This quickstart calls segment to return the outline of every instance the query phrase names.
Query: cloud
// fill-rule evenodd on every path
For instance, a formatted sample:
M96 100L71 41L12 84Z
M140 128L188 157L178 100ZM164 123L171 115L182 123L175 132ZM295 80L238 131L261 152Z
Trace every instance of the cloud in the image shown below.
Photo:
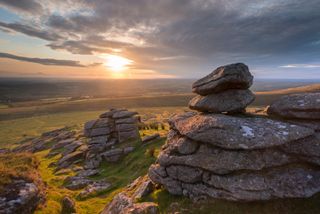
M287 65L283 65L279 67L283 68L320 68L320 64L289 64Z
M26 0L28 1L22 0L0 0L0 5L1 5L10 9L15 10L19 12L35 13L39 13L43 9L41 4L35 0Z
M62 60L46 58L36 58L24 57L11 54L7 53L1 53L0 51L0 58L7 58L17 60L19 61L30 62L44 65L55 66L61 66L80 67L92 67L101 65L103 63L93 63L88 65L84 65L79 62L80 61L66 60Z
M320 31L320 5L318 0L276 0L262 1L240 0L141 0L137 1L127 0L93 0L89 1L79 0L59 0L55 1L43 0L40 5L45 13L35 13L33 17L22 16L22 23L6 23L0 22L1 27L49 41L47 46L54 50L65 50L73 54L96 55L117 51L125 57L135 61L135 67L153 70L160 70L180 72L190 72L185 75L193 75L193 70L200 70L207 71L208 67L212 68L219 65L240 60L257 67L267 67L271 64L280 65L297 63L306 64L320 57L319 39ZM23 1L8 1L2 1L2 5L14 4L16 8L25 8ZM36 17L38 21L34 25L30 20ZM30 3L30 8L37 8ZM37 10L28 8L28 11Z
M50 32L47 30L42 29L27 25L18 23L5 23L0 21L0 27L4 28L28 35L29 36L35 37L46 40L51 41L55 41L59 39L60 39L64 38L57 33L51 32Z

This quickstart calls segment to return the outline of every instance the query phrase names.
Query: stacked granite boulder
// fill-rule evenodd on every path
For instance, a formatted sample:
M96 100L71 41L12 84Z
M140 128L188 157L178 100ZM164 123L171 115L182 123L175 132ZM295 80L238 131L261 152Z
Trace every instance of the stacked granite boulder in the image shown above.
M320 131L320 92L313 93L309 93L297 94L287 95L280 98L273 103L268 107L267 112L270 116L280 118L284 120L290 121L290 122L305 126L315 129L316 131Z
M243 112L248 105L254 101L255 97L253 93L248 89L252 84L253 80L253 76L249 72L248 66L242 63L237 63L219 67L211 73L203 78L196 81L193 85L193 92L199 94L189 102L189 107L194 110L203 112L222 113L220 112L234 113Z
M86 160L86 168L94 168L98 167L100 163L103 159L110 162L115 162L122 156L132 151L134 147L130 146L123 148L115 148L115 146L129 141L133 142L140 139L138 127L139 117L137 116L137 112L131 112L125 109L111 109L111 110L100 115L98 119L89 121L85 123L84 130L84 135L88 138L88 150Z
M300 198L309 197L320 191L320 135L311 128L256 115L245 114L233 116L225 114L188 112L184 114L172 117L169 122L170 128L166 144L164 145L156 163L149 168L149 177L155 183L160 184L172 194L179 195L184 195L196 200L206 198L218 198L237 201L244 201L267 200L281 198ZM206 87L206 91L215 91L226 87L232 83L241 87L251 85L250 81L239 85L232 76L241 76L245 79L253 79L248 71L243 77L244 69L237 69L231 75L228 71L210 80L210 87ZM221 67L217 70L227 70L224 68L237 67L245 68L244 64L235 64ZM201 91L199 87L204 88L204 84L200 84L198 80L194 86L194 91ZM224 102L229 102L227 97L223 97ZM229 112L224 109L216 112ZM231 95L229 99L235 99ZM242 111L243 108L236 108Z

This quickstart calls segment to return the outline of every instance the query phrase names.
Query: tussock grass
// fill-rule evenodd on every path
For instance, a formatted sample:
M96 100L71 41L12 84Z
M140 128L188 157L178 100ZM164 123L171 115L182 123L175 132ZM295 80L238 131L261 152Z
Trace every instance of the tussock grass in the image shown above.
M30 154L28 153L20 153L12 154L14 153L10 154L0 154L0 192L4 187L4 186L9 184L11 183L13 178L20 178L24 179L28 181L34 181L38 179L37 166L38 168L39 163L37 159Z

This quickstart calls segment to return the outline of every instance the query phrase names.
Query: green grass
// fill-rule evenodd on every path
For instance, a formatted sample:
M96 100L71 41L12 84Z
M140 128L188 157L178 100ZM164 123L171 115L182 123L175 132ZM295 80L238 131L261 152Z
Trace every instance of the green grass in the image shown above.
M39 160L40 160L39 171L44 182L48 183L47 194L47 200L45 205L35 213L42 214L58 214L61 208L60 203L63 197L66 196L72 197L76 202L76 208L78 213L85 214L89 214L98 213L112 200L113 196L138 177L146 174L149 167L156 159L154 156L150 156L147 150L154 147L158 152L165 139L163 138L147 146L142 146L140 141L135 143L136 149L117 163L105 163L100 167L101 175L91 178L94 180L104 179L112 183L112 187L107 191L103 192L84 200L79 200L77 197L80 191L71 191L62 187L63 181L67 175L62 175L58 176L54 175L54 168L49 168L50 163L57 161L59 156L49 159L44 158L48 151L44 151L36 154Z
M25 138L34 137L41 135L41 133L48 131L66 126L80 125L90 120L97 118L103 111L84 111L80 112L78 111L76 112L72 112L52 114L22 118L0 121L0 148L2 147L9 146L20 141ZM170 116L170 114L174 113L183 112L183 107L182 109L174 107L155 107L153 108L139 108L131 109L129 110L138 111L145 118L151 117L155 117L156 120L159 120L164 117L166 118Z

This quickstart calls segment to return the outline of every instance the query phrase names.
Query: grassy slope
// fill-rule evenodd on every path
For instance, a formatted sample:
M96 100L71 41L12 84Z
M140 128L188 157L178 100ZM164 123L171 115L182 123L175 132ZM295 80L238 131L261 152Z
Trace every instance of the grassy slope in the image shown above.
M124 158L121 162L113 164L103 164L100 168L102 174L91 179L105 179L112 183L112 187L107 192L99 193L96 197L92 197L85 200L77 200L77 194L81 191L72 191L61 187L62 184L67 175L54 176L53 172L53 168L49 168L48 165L56 160L55 158L49 159L44 158L48 151L37 153L37 157L41 160L39 170L43 180L48 184L47 201L44 207L35 213L41 214L58 214L61 208L60 203L61 199L66 195L76 199L76 208L78 213L85 214L89 214L100 213L107 203L111 201L113 196L120 191L124 187L138 177L147 173L149 166L155 161L155 157L150 155L147 151L151 148L159 149L164 142L165 139L161 139L156 142L147 146L142 146L141 142L137 142L135 150Z
M87 121L99 117L97 116L104 111L83 111L81 112L73 112L52 114L16 119L0 121L0 148L5 146L9 146L25 138L38 136L43 132L66 126L80 125ZM151 114L157 116L157 114L165 114L168 118L169 113L180 112L184 109L183 108L169 107L155 107L151 108L141 108L131 109L139 112L140 114L147 115Z

